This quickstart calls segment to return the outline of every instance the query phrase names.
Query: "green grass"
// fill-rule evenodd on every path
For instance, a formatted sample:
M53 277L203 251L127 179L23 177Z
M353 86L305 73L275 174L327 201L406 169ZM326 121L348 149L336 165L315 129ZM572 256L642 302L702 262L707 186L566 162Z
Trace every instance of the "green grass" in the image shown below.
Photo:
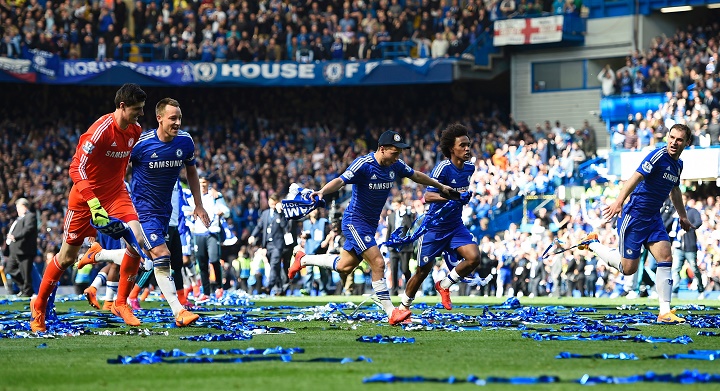
M147 324L154 331L169 331L169 336L108 336L88 335L50 339L0 339L0 390L42 389L47 390L260 390L454 390L475 389L476 385L424 383L363 384L361 379L379 373L392 373L399 376L456 377L462 380L472 373L484 379L492 375L502 377L551 375L558 376L563 382L558 384L525 386L489 385L491 389L521 388L555 390L575 390L582 386L568 382L585 374L596 375L625 376L649 372L678 374L684 369L697 369L702 372L720 373L718 361L656 360L648 358L665 353L685 353L691 349L720 349L720 337L696 336L698 329L683 325L655 325L639 326L641 334L662 337L690 336L695 342L688 345L661 343L655 344L618 341L538 341L522 338L519 330L493 329L460 332L434 331L409 331L369 322L331 324L326 321L305 322L257 323L294 329L296 334L258 335L247 341L215 342L196 342L180 340L180 336L220 332L198 327L179 329ZM205 347L224 349L268 348L277 346L305 348L305 353L294 355L295 362L267 362L195 364L107 365L107 359L149 351L178 348L186 352L193 352ZM615 305L628 304L647 310L644 306L657 306L657 300L521 298L521 303L526 306L562 305L606 308L599 313L581 315L600 320L607 313L634 312L616 310ZM347 302L347 298L335 297L269 298L255 301L255 306L291 305L301 307L323 304L329 301ZM641 360L631 361L583 359L558 360L554 358L561 350L583 354L628 352L636 354ZM637 384L628 385L600 385L593 389L671 390L676 389L715 389L719 385ZM373 344L356 342L359 336L376 334L415 337L415 344ZM362 355L372 359L373 363L314 363L297 361L320 357L357 357ZM453 298L456 305L499 305L502 298ZM18 315L12 311L27 311L27 301L0 306L3 321ZM85 302L58 303L60 314L71 308L86 310ZM483 311L478 308L457 308L452 312L478 316ZM700 312L719 316L716 307L712 312ZM704 302L709 306L717 307L718 302ZM433 305L438 298L427 298ZM352 301L359 302L363 298L353 297ZM45 342L48 348L36 348ZM672 304L689 304L681 300ZM527 325L540 328L546 325ZM145 306L158 306L157 302Z

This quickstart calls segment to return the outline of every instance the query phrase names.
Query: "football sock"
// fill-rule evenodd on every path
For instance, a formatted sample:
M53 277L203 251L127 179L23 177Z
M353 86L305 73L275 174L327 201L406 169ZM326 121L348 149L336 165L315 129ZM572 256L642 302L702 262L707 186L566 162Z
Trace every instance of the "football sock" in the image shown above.
M656 289L658 294L659 304L659 313L664 314L670 312L670 305L672 293L672 282L671 270L672 262L666 262L660 263L657 264L656 277Z
M403 292L400 296L401 302L402 307L405 307L402 309L410 309L414 300L414 297L410 297L408 296L404 293Z
M37 297L35 300L36 306L35 304L36 309L43 313L46 311L48 299L56 287L66 268L61 268L57 260L57 255L55 255L52 260L47 266L43 275L43 277L39 287Z
M104 249L100 251L95 255L95 262L111 262L115 264L120 265L123 260L126 250L122 249L108 250Z
M107 275L106 273L101 271L96 276L93 281L91 285L97 289L106 284L107 280Z
M176 288L177 295L180 303L183 307L184 306L188 304L187 299L187 290L184 288L179 290Z
M621 256L617 249L612 249L598 242L594 242L589 244L589 248L598 255L598 257L606 262L611 266L619 271L624 274L622 266Z
M316 266L336 270L337 261L339 260L339 256L333 255L321 254L323 255L306 255L301 258L301 263L304 267L309 265Z
M461 278L457 272L455 268L440 282L440 286L444 289L448 289L454 284L455 284L461 280Z
M184 309L179 299L177 291L173 280L171 276L170 267L168 266L156 266L154 268L154 275L162 293L170 306L174 316L176 316ZM156 261L162 258L162 257L155 260Z
M140 292L141 288L140 286L136 284L132 289L129 295L129 298L132 299L137 299Z
M105 295L105 301L114 301L117 294L119 282L115 281L107 281Z
M390 295L385 279L381 279L376 281L372 281L372 286L375 293L379 300L381 305L388 316L390 316L395 308L390 298Z
M123 257L122 263L120 265L120 275L117 296L115 303L116 306L127 305L127 298L135 284L136 276L138 272L140 263L140 256L132 256L128 249Z

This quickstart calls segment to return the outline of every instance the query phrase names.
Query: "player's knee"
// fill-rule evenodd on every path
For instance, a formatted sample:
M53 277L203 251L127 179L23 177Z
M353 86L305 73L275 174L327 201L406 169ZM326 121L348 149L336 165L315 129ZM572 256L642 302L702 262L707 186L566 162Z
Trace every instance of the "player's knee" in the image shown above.
M478 267L479 267L480 263L480 257L479 255L476 257L474 257L467 260L469 264L469 265L472 269L473 270Z
M623 263L623 269L622 271L624 275L629 276L630 276L636 273L638 269L638 265L634 263Z
M343 264L339 263L336 268L336 271L339 273L343 273L347 274L352 273L355 267L352 265L347 264Z
M66 255L59 255L57 256L57 260L59 264L62 268L66 268L72 265L77 261L77 257L74 257Z

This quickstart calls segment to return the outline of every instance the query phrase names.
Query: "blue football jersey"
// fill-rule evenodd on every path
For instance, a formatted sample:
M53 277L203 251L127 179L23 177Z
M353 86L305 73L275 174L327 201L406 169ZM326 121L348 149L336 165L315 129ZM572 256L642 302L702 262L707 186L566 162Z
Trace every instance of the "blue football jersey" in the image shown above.
M675 160L668 154L667 149L665 147L654 150L646 156L636 171L644 176L644 180L640 182L631 194L629 200L623 208L624 213L641 220L647 220L659 214L662 206L665 201L674 187L679 185L683 164L681 160Z
M131 190L132 200L139 215L150 214L163 216L168 219L171 215L173 191L182 166L195 166L195 158L194 154L195 148L192 138L187 132L182 131L170 142L163 142L158 139L156 130L152 129L142 133L131 154L132 171Z
M448 158L437 164L430 176L442 184L451 187L459 192L465 192L469 190L470 181L475 169L475 165L469 162L465 162L462 168L458 169ZM461 212L449 217L437 225L437 229L453 229L463 225ZM432 202L430 206L428 213L434 213L443 206L447 202ZM440 191L432 186L428 186L427 191L438 193Z
M350 202L344 214L343 219L344 224L350 221L354 224L361 223L374 227L378 225L379 218L386 202L390 191L398 178L411 177L415 171L403 161L399 160L389 166L381 166L376 160L373 153L369 154L356 158L340 177L345 183L354 185Z

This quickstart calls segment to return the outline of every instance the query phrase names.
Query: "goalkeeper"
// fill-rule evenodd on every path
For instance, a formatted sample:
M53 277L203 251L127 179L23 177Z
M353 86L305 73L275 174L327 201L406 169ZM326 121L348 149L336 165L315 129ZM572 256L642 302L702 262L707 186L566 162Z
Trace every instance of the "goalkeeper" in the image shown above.
M45 316L48 299L67 268L76 262L80 247L86 237L96 237L96 231L91 222L100 227L108 224L110 216L116 217L129 225L136 238L142 239L142 229L124 182L124 178L131 152L141 133L141 128L137 121L144 113L146 94L137 84L125 84L116 92L114 112L101 116L80 138L69 169L69 174L74 184L70 192L63 228L63 241L60 251L47 266L36 298L31 303L31 329L35 332L46 332ZM141 324L127 303L127 298L133 286L140 262L140 256L133 247L128 245L120 267L120 282L116 299L111 311L122 318L126 324L136 326Z

